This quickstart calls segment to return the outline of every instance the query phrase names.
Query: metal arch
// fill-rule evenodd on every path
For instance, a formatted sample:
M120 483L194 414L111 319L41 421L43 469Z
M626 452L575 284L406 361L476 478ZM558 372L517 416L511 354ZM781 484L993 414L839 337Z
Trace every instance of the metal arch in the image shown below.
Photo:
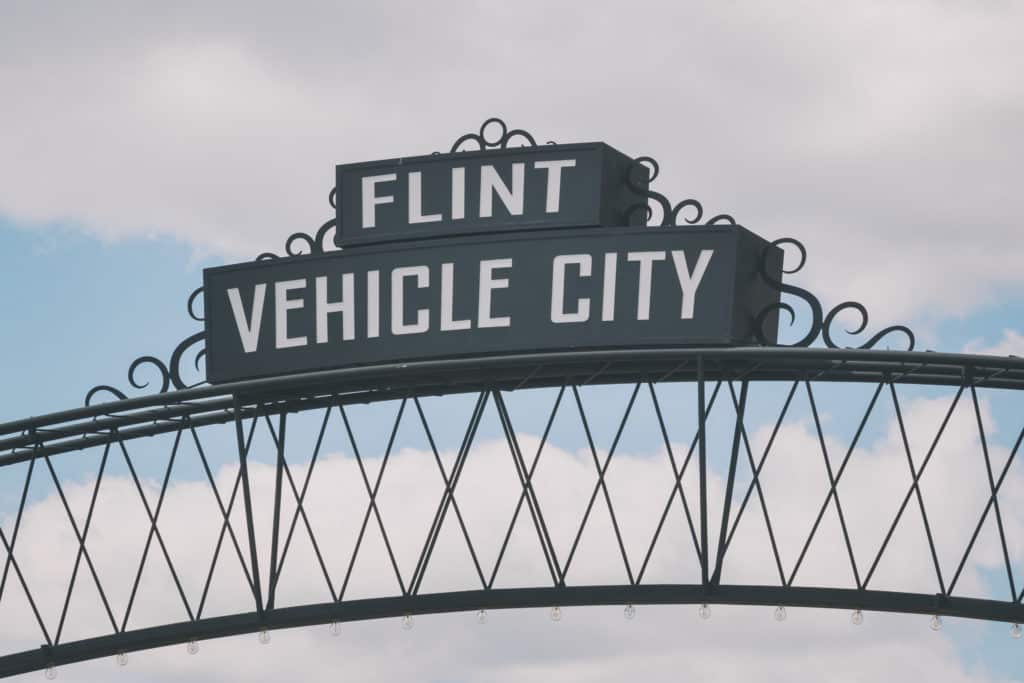
M910 384L1024 390L1024 358L926 352L820 348L765 347L692 349L675 347L538 353L386 364L190 388L78 408L0 424L0 467L36 457L78 450L115 441L175 431L184 427L225 423L234 419L236 398L240 415L247 418L266 410L266 406L294 411L323 406L328 402L359 403L413 395L441 395L495 388L514 389L581 384L606 384L637 381L696 381L700 362L707 380L748 378L752 381L785 381L798 377L813 381Z
M478 590L323 603L276 609L263 614L252 612L163 625L22 652L0 658L0 677L8 676L130 652L200 640L252 633L267 629L280 629L417 615L486 610L611 605L682 605L705 604L823 608L950 616L1011 622L1024 621L1024 608L1019 604L980 599L952 597L941 600L934 596L898 592L845 589L760 586L716 586L710 594L701 584L664 584L525 588Z
M301 394L334 385L349 389L385 386L424 386L436 380L453 386L453 376L477 370L497 373L496 381L511 381L512 376L518 377L515 388L543 385L545 378L558 376L609 382L616 374L666 371L659 379L694 379L696 358L702 357L715 364L708 370L712 374L734 370L738 363L757 363L756 374L762 379L777 379L797 370L807 373L817 380L860 381L873 382L882 376L891 376L894 382L956 386L967 372L977 387L1024 389L1024 358L964 354L825 348L763 347L716 347L710 348L658 347L594 351L580 350L392 363L181 389L152 395L129 398L1 423L0 436L85 418L95 419L136 409L180 405L213 397L237 395L251 396L297 389Z
M835 331L839 316L853 312L856 322L846 335L867 334L868 311L852 300L827 308L809 291L770 277L766 249L760 268L769 285L790 298L752 314L758 342L767 343L762 330L784 312L797 324L794 302L811 314L805 335L791 347L586 349L376 365L211 386L185 379L204 359L205 332L193 333L174 348L167 362L147 354L128 365L128 384L155 393L131 398L115 386L99 385L87 393L84 407L0 424L0 468L27 461L25 482L11 532L0 531L4 554L0 601L13 584L23 590L44 644L39 649L0 656L0 677L131 651L267 629L442 612L551 606L702 603L839 608L953 616L1024 623L1024 600L1011 565L998 494L1024 440L1023 428L1000 472L994 471L976 389L1024 390L1024 359L913 351L915 335L902 324L883 328L854 349L837 347ZM989 497L954 573L943 575L919 484L957 403L974 405ZM892 404L912 482L870 566L858 566L837 489L869 417L880 401ZM636 397L649 393L673 473L666 484L667 502L641 563L631 565L604 478ZM827 492L793 565L785 568L760 476L796 392L807 396L826 473ZM445 487L411 577L400 572L378 505L377 496L403 411L419 416ZM343 583L334 585L303 504L331 413L336 409L343 421L369 502ZM456 498L460 476L484 408L495 406L520 489L513 517L493 567L482 566ZM88 545L93 511L108 457L123 457L143 506L148 535L125 612L116 616L107 600ZM191 601L177 575L191 568L176 566L160 531L161 511L180 442L193 440L219 512L217 542L201 595ZM568 554L559 556L532 480L557 411L561 405L576 406L597 478ZM18 562L19 533L32 478L48 474L56 488L79 547L59 618L48 621L31 592L33 579ZM874 590L869 585L907 507L921 512L939 592L906 593ZM621 585L577 586L566 583L576 548L594 506L607 507L627 582ZM824 382L869 384L876 388L843 459L833 468L812 386ZM638 157L624 182L646 199L628 212L643 212L651 228L682 229L692 225L736 225L735 218L723 212L705 220L704 206L692 197L676 202L649 187L660 171L653 157ZM722 569L743 514L763 516L779 581L778 585L723 585ZM793 584L829 505L836 508L855 588L799 587ZM480 589L426 594L419 591L442 525L449 510L458 523L480 581ZM674 501L679 500L702 579L699 584L646 584L643 578ZM996 520L1007 576L1008 600L964 598L953 593L990 511ZM261 573L247 463L257 423L266 423L276 454L269 564ZM955 387L957 393L928 451L913 458L896 388L907 385ZM161 555L173 579L186 620L148 628L128 627L141 576L149 555ZM296 532L308 535L332 601L285 608L277 607L278 580ZM365 600L344 599L363 533L371 523L381 532L401 594ZM493 588L512 533L523 507L541 548L552 585L513 589ZM453 466L445 468L420 402L421 396L480 393ZM349 404L401 400L387 450L374 482L368 476L345 409ZM735 415L717 543L711 547L706 426L715 404L731 403ZM560 388L536 455L524 454L502 394L534 386ZM99 446L104 450L84 525L79 527L68 506L51 457ZM612 445L599 456L578 386L618 383L635 385ZM78 573L88 573L102 599L112 633L67 643L60 640ZM697 428L686 453L673 452L656 386L664 382L687 382L695 386ZM791 385L763 453L755 454L745 424L747 391L754 382L783 381ZM214 571L222 552L237 559L253 602L253 610L222 617L204 617ZM157 434L174 434L174 443L156 500L147 499L126 443ZM320 409L326 413L305 478L298 483L285 457L288 414ZM229 494L220 493L199 435L205 426L234 423L239 469ZM450 152L537 144L533 134L490 118L475 132L457 138ZM328 251L338 223L332 218L312 234L296 232L285 241L285 256L263 253L256 260L303 257ZM786 237L771 244L796 248L800 262L783 273L793 275L806 263L806 249L797 241ZM681 482L688 468L698 469L699 495L687 498ZM906 351L884 351L873 348L894 336L906 340ZM203 321L195 307L201 288L190 295L186 309L193 320ZM745 464L753 477L741 490L736 473ZM290 521L282 517L283 496L296 504ZM230 518L241 507L246 529L235 529ZM115 400L95 405L92 400L106 395Z
M139 571L150 553L160 555L175 581L186 620L150 628L130 629L131 600L122 616L107 609L112 628L109 634L65 643L32 598L32 581L18 562L18 521L10 535L2 533L6 557L0 595L16 581L27 596L45 644L40 649L0 656L0 676L159 646L275 628L452 611L553 606L703 603L821 607L945 615L1024 623L1024 604L1010 563L998 496L1024 438L1024 428L1000 471L993 470L977 397L977 388L1024 389L1024 359L937 353L818 348L712 348L708 349L626 349L619 351L554 353L390 365L181 390L56 413L0 425L0 467L28 461L26 491L34 471L46 471L60 487L51 457L97 445L128 463L145 509L148 536ZM593 505L607 506L614 525L615 513L603 479L619 438L599 457L577 387L597 383L627 383L634 386L617 432L620 436L638 392L650 393L674 472L666 482L667 506L641 564L631 565L616 524L616 537L627 580L622 585L576 586L565 580L573 554L558 556L531 481L540 455L523 454L503 397L506 392L528 387L560 386L542 443L560 406L577 411L586 431L597 479L575 538L579 539ZM919 507L927 526L927 512L918 484L957 404L973 405L986 467L988 501L954 573L943 576L928 532L938 590L907 593L874 590L870 583L906 508ZM413 575L400 573L375 499L386 462L372 482L366 474L345 409L348 404L395 399L422 422L444 482L444 490ZM329 416L339 412L357 455L369 500L363 525L375 524L384 538L401 591L396 596L352 601L331 581L303 502ZM493 567L481 565L458 505L458 479L486 403L495 405L521 490L512 526L524 506L550 571L551 584L512 590L493 588L504 551ZM882 401L891 402L902 435L912 481L885 538L869 566L858 567L845 528L838 487L869 416ZM808 397L827 472L826 494L794 565L784 568L759 476L796 392ZM180 440L194 439L222 519L211 568L175 566L160 534L160 510ZM735 417L718 542L712 548L705 486L695 500L688 498L680 484L688 467L707 472L704 427L716 403L731 403ZM824 382L868 384L875 387L845 456L831 467L812 387ZM266 425L277 453L270 566L260 568L245 466L257 421ZM722 583L722 567L742 515L763 514L779 576L779 585L746 586ZM805 555L830 504L838 511L856 588L812 588L793 585ZM698 584L646 584L643 575L674 500L681 502L703 579ZM478 589L446 593L421 593L422 579L446 513L450 512L459 524L481 583ZM953 592L988 515L997 518L1010 597L1004 600L967 598ZM285 608L275 606L277 580L295 532L309 534L332 601ZM912 458L896 389L910 384L956 387L955 397L927 453ZM440 462L420 396L480 392L458 456L449 470ZM213 569L221 552L237 558L254 601L252 611L223 617L203 617ZM744 421L747 388L753 383L781 380L791 384L764 453L754 453ZM664 382L690 383L697 391L697 430L686 454L672 453L657 387ZM149 501L138 484L128 447L135 438L163 433L176 435L158 498ZM324 421L305 481L296 481L283 452L288 413L324 409ZM234 422L240 468L230 493L218 492L200 440L202 426ZM187 570L207 574L200 600L187 596L176 576ZM84 559L101 594L102 586L89 558L89 518L77 532L79 561ZM296 502L291 521L279 514L283 495ZM736 474L741 462L748 465L753 479L740 488ZM236 530L228 520L242 506L247 528ZM23 494L16 519L20 520L27 500ZM154 540L160 551L148 553Z

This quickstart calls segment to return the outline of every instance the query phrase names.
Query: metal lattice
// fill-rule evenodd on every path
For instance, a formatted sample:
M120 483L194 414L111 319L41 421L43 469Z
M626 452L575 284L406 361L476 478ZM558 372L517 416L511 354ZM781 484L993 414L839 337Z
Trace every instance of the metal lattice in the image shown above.
M203 361L205 332L191 334L167 358L143 355L128 366L128 383L153 395L131 397L112 384L89 390L84 407L0 425L1 546L0 623L18 624L11 652L0 653L0 676L170 644L224 636L288 627L442 612L538 607L613 604L696 604L804 606L959 616L1016 623L1024 621L1024 521L1007 501L1024 481L1013 468L1024 432L994 436L993 404L1014 404L1000 416L1019 424L1024 372L1023 360L914 351L915 335L902 324L883 328L850 350L835 341L839 316L857 316L849 335L867 334L868 309L852 300L826 308L810 291L772 278L762 262L761 276L785 298L752 316L759 343L783 313L795 324L795 305L811 312L804 334L790 347L587 350L376 365L212 386L185 377ZM647 185L659 175L658 162L641 156L624 180L646 200L628 211L644 212L651 229L683 229L701 222L706 211L695 198L674 203ZM533 135L494 118L455 141L451 152L537 144ZM954 491L936 500L926 476L943 464L957 467L953 477L980 481L979 501ZM329 219L313 235L294 233L285 243L285 258L326 252L337 221ZM901 587L879 579L892 558L925 560L924 571L906 573ZM460 552L467 571L438 585L434 575L454 565ZM586 392L617 387L618 401L587 402ZM797 251L799 272L807 257L801 243L786 237L771 244ZM417 448L408 452L400 434L410 423L420 431ZM865 462L880 476L847 486ZM586 550L596 527L605 529L601 553ZM906 351L876 350L883 339L905 342ZM716 214L705 226L737 224L730 214ZM189 315L198 322L199 289L188 300ZM577 431L566 440L557 426L570 417ZM834 544L816 567L816 549L825 541ZM746 555L751 538L761 543L762 555ZM865 519L877 523L879 534L864 534ZM46 534L57 534L52 549L39 543ZM888 455L871 450L887 438ZM396 509L414 518L395 524ZM638 431L640 452L626 444ZM660 471L637 469L657 459ZM949 527L962 536L945 544ZM957 452L937 457L953 441ZM544 474L556 462L560 477Z
M0 530L5 553L0 608L22 594L44 646L0 657L2 675L156 646L281 627L451 611L588 604L725 603L895 611L1019 622L1024 620L1024 591L1005 514L1005 493L1024 429L998 459L993 456L983 390L1013 399L1024 368L1020 361L923 353L822 350L731 349L656 353L641 367L615 356L574 363L537 362L503 379L502 360L479 366L475 387L445 386L439 367L404 368L404 377L430 377L418 390L377 380L360 385L349 370L329 373L299 388L283 380L176 392L91 407L4 426L0 473L19 477L17 505ZM984 473L987 499L954 561L941 562L934 520L936 501L928 499L922 485L957 411L974 419L975 466ZM905 458L906 483L880 543L866 552L850 529L858 522L843 484L874 418L892 425ZM397 470L414 461L397 455L399 428L413 424L425 438L417 458L430 460L440 483L413 552L398 552L391 508L380 499ZM40 480L53 488L49 499L74 539L70 578L59 599L39 600L39 577L21 559L25 519ZM612 495L611 465L638 459L620 450L642 402L654 417L641 432L668 461L661 478L643 493L658 514L653 533L640 538L623 524L623 515L637 504ZM479 525L460 503L473 493L462 475L477 456L485 413L492 415L515 495L513 506L489 514L508 521L484 530L501 543L487 554L481 550ZM210 561L179 555L166 536L168 492L187 449L199 463L190 482L207 490L217 534ZM365 506L358 510L355 543L341 550L308 503L329 451L344 451ZM819 474L820 499L808 516L783 518L777 512L787 490L766 490L764 472L798 455L779 447L780 434L796 420L818 444L799 456ZM547 457L553 424L569 415L580 429L578 461L590 470L571 514L538 493L537 473ZM96 504L116 465L126 474L117 479L135 493L144 536L141 550L97 542ZM898 543L901 520L918 513L933 577L907 592L877 589L878 567ZM975 598L961 591L979 536L994 519L1005 584L993 597ZM757 584L728 581L738 567L732 553L742 521L754 518L766 534L772 580ZM455 529L473 568L456 590L433 591L424 584L435 565L449 561L436 553L443 528ZM581 543L597 520L611 521L608 554L624 578L616 583L593 583L582 576ZM807 557L830 519L836 520L843 560L830 585L805 584ZM917 445L908 430L905 395L939 384L943 417ZM519 588L500 586L514 536L526 528L544 578ZM371 536L379 537L385 551L375 569L392 577L398 590L368 598L353 593L352 581ZM248 603L223 614L210 613L217 594L215 575L227 562L235 566ZM112 564L97 548L119 547L120 561L133 567L126 600L113 600L102 569ZM100 601L89 637L67 637L77 593L94 590ZM594 416L586 407L584 392L610 381L625 400L620 414ZM683 553L694 574L667 582L664 572L652 579L652 559L664 547ZM854 431L838 452L818 395L834 396ZM154 626L137 620L138 603L157 584L168 609ZM543 429L519 428L507 401L528 393ZM445 409L441 423L428 417L425 401L464 402L473 398L468 421ZM386 428L352 415L366 405L395 411ZM96 469L77 467L69 482L58 469L88 451L99 453ZM252 466L272 477L272 496L256 496ZM171 442L166 461L156 455L145 436ZM143 579L156 565L169 579L154 585ZM438 430L449 432L461 424L450 448L439 443ZM305 577L300 592L285 586L290 571ZM751 416L755 392L772 399L763 405ZM87 504L76 516L69 487ZM382 447L365 446L388 431ZM871 489L851 494L870 499ZM674 523L685 533L665 532Z

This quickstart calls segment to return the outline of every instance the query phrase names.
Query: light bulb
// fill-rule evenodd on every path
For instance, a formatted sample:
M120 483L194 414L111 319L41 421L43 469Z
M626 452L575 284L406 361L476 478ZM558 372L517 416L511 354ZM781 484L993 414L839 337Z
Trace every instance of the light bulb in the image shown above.
M341 631L341 626L336 620L329 625L329 630L332 636L336 636L340 635Z
M774 611L774 618L777 622L781 622L786 620L787 616L786 610L784 606L778 606Z
M636 609L635 609L634 605L630 604L625 607L624 612L624 616L627 620L631 620L635 617L636 613Z
M853 624L858 626L862 624L864 620L863 612L859 609L854 611L851 615L851 621Z
M480 624L486 624L488 620L488 615L486 609L480 609L477 614L477 622Z
M57 678L57 668L52 664L45 669L44 677L48 680L53 680Z
M710 619L711 615L711 610L708 604L704 602L698 610L698 615L701 619L706 620Z
M550 616L551 620L557 622L561 620L562 616L562 612L560 606L556 606L551 609Z
M258 638L259 642L265 645L270 643L271 637L269 632L266 628L260 631Z
M1015 639L1020 639L1022 636L1022 629L1020 623L1015 623L1011 626L1010 633L1011 637Z
M128 662L128 658L126 652L119 652L116 656L116 660L118 665L122 667L126 666Z
M190 640L188 643L186 648L189 655L194 655L198 653L199 649L198 642L194 640Z
M941 616L937 615L933 615L930 621L930 626L931 630L936 631L941 630L942 626L942 620Z
M407 614L402 617L402 628L407 631L412 629L414 624L413 617L409 614Z

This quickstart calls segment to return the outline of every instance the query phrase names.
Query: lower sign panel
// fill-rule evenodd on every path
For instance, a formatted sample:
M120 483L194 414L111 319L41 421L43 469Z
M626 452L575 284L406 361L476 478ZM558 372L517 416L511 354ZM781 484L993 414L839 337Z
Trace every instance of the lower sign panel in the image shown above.
M295 257L204 270L208 379L214 383L378 363L539 351L746 344L754 342L754 316L780 296L760 275L759 265L766 248L769 275L781 277L782 252L740 226L702 229L601 229L549 235L445 240L401 245L356 248L324 255ZM776 319L770 317L765 326L769 342L774 342Z

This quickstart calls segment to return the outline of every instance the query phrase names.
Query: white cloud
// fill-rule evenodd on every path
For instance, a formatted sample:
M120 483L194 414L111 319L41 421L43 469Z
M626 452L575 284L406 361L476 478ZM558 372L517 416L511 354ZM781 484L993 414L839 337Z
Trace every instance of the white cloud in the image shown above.
M964 353L969 353L998 356L1024 356L1024 335L1012 329L1003 329L1001 338L995 344L989 345L984 339L974 339L967 343L963 349Z
M293 230L312 231L331 215L326 200L335 163L434 151L495 112L549 140L605 139L631 154L653 154L663 162L661 189L674 198L698 196L711 213L728 212L768 238L797 235L812 251L805 279L833 303L852 298L865 301L876 325L965 315L1021 281L1013 248L1023 201L1017 189L1024 60L1017 31L1024 9L1013 3L948 4L920 1L897 5L869 2L844 5L716 3L706 5L606 4L587 12L548 3L510 7L458 3L440 13L412 3L376 8L314 3L271 9L231 3L139 9L131 3L110 2L52 12L46 3L16 3L0 28L3 152L0 156L0 212L22 222L72 221L94 234L114 239L137 235L170 235L234 259L281 247Z
M189 657L181 646L130 655L130 676L146 680L335 680L339 675L360 680L518 680L541 677L553 680L679 679L812 681L827 671L830 680L853 681L913 676L960 681L996 680L984 672L965 669L951 640L928 631L926 618L868 613L864 627L851 626L847 613L792 609L785 624L774 623L770 608L714 607L711 621L699 621L693 607L639 607L635 621L625 621L619 607L567 608L562 623L552 624L543 609L493 613L484 627L470 614L417 617L414 630L405 634L395 620L343 625L340 637L332 638L325 627L274 633L271 645L262 648L253 635L202 643L200 655ZM961 404L921 484L947 581L988 497L972 408ZM814 424L797 418L784 425L761 477L787 574L791 568L828 486ZM911 478L896 423L885 417L876 436L855 453L839 489L861 571L874 555ZM88 546L116 614L124 611L147 528L134 487L111 463L100 492ZM443 486L430 452L407 446L392 455L378 501L400 567L408 580ZM368 499L354 459L335 451L344 441L331 441L333 452L319 463L305 505L336 587L341 582ZM456 495L483 565L491 567L520 489L503 441L484 441L472 450ZM608 486L633 566L642 558L671 486L670 466L663 450L635 450L625 441L608 471ZM28 507L16 553L51 628L62 605L76 545L57 497L50 495ZM173 481L165 499L160 528L193 607L201 591L220 522L209 487L187 479ZM544 449L534 483L563 563L597 477L590 453L549 446ZM930 592L935 581L914 501L871 587ZM620 582L625 574L601 497L568 576L569 584ZM776 577L759 509L753 499L727 555L724 582L773 583ZM185 618L157 545L153 546L130 623L133 628ZM300 521L279 585L278 605L326 601L328 593ZM697 566L680 509L674 509L648 569L647 582L698 581ZM479 587L451 512L423 585L425 591ZM850 568L831 510L808 554L795 585L842 584ZM347 597L394 594L396 582L372 517ZM496 586L543 583L547 574L525 509ZM956 594L1001 596L1002 587L983 581L983 574L1002 571L1002 552L989 524L969 562ZM225 545L206 615L252 609L231 545ZM914 460L919 463L948 405L948 398L908 400L903 407ZM106 621L83 564L69 614L66 639L104 632ZM34 647L33 621L13 584L0 607L0 640L5 650ZM262 567L267 567L274 469L255 462L251 468ZM710 527L715 544L724 482L719 475L730 434L711 432ZM60 680L87 680L108 674L113 661L66 667ZM68 501L81 521L93 490L91 480L68 486ZM1008 538L1024 538L1024 512L1007 505L1001 508ZM298 443L288 456L300 486L308 454ZM219 491L227 498L237 469L226 463L216 473ZM1009 498L1024 492L1024 476L1011 468L1003 493ZM847 443L830 433L825 443L836 467ZM320 416L289 417L289 431L299 436ZM149 464L155 478L145 483L149 500L156 501L160 465ZM206 442L210 454L229 464L231 450ZM696 499L696 467L683 480L688 497ZM993 439L989 447L997 469L1008 455ZM178 451L180 469L196 456L187 442ZM764 428L751 431L756 455L769 434ZM258 434L255 453L265 460L270 440ZM523 452L532 458L537 437L520 437ZM1024 558L1024 544L1012 540L1010 550L1016 564ZM295 505L286 490L283 520L290 522ZM245 551L244 529L237 505L234 523ZM368 475L373 482L381 458L368 457ZM987 402L981 411L988 430L996 431ZM455 454L445 451L442 458L450 471ZM143 444L128 444L138 462ZM687 449L680 441L672 447L680 456Z

